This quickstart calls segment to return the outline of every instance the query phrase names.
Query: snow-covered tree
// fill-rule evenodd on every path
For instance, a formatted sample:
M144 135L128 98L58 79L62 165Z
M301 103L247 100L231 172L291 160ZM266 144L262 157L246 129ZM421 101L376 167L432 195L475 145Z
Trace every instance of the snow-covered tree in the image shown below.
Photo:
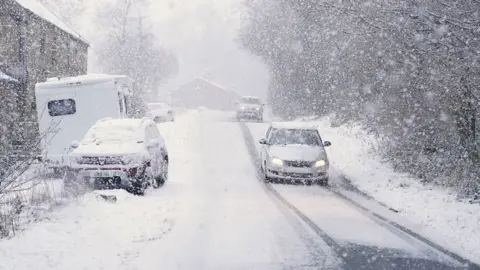
M425 1L372 0L368 1L260 0L250 0L245 3L246 8L244 25L240 37L241 46L262 57L269 66L272 77L269 94L273 108L279 114L286 116L295 116L314 113L318 115L333 113L342 121L361 120L369 129L386 138L385 152L398 169L409 171L427 180L443 176L462 186L468 185L480 178L475 165L479 163L478 108L479 57L480 2L471 0L452 1L448 2L431 0Z

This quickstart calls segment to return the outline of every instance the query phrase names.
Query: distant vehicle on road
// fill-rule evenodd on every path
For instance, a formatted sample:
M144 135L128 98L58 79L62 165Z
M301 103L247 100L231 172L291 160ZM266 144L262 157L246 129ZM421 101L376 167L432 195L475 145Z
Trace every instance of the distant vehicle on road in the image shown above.
M97 189L105 189L122 188L135 194L142 195L148 186L156 188L164 184L168 176L168 152L163 138L153 121L147 118L141 119L119 119L107 118L98 121L86 134L80 143L72 142L72 148L76 148L70 153L71 161L70 168L76 177L66 180L66 185L74 185L74 180Z
M36 104L40 135L42 136L41 146L42 150L41 158L49 168L53 168L57 174L69 163L67 159L70 145L72 141L82 137L97 120L107 117L114 117L119 118L128 117L131 112L130 102L134 86L133 80L126 76L118 75L91 74L76 77L58 78L52 78L44 82L36 84L35 90Z
M254 119L261 122L263 121L263 117L264 105L258 97L248 96L242 96L238 102L237 100L237 105L236 116L237 120L248 119Z
M323 185L328 185L329 175L329 161L324 147L332 145L329 141L323 141L316 127L300 123L272 123L268 129L265 138L260 140L261 148L261 166L266 182L277 180L295 182L303 182L307 184L317 183Z
M174 120L174 113L172 108L168 105L164 103L149 103L147 104L148 110L147 114L154 122L158 123L163 122L173 122Z

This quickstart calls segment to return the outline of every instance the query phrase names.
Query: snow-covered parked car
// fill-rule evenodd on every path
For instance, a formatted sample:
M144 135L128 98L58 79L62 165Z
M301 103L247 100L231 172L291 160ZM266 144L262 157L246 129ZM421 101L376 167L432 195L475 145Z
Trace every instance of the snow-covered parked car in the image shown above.
M246 119L255 119L258 121L263 121L263 117L264 105L258 97L248 96L244 96L240 98L240 100L236 102L237 106L236 112L236 116L237 120Z
M90 128L80 143L72 142L72 148L76 148L70 154L70 167L75 176L65 181L77 181L97 189L106 189L123 188L132 193L141 195L149 185L158 189L168 178L168 152L163 138L153 121L147 118L139 119L120 119L106 118L99 121ZM72 184L71 182L65 184Z
M323 142L317 127L301 123L286 122L288 123L272 123L268 129L265 138L260 140L261 148L261 166L266 182L273 180L277 180L297 182L301 181L308 184L315 183L323 185L328 185L329 171L329 161L324 147L332 145L328 140Z
M173 110L168 104L162 103L148 103L147 106L148 110L147 114L153 121L157 123L164 122L173 122L174 120L174 114Z

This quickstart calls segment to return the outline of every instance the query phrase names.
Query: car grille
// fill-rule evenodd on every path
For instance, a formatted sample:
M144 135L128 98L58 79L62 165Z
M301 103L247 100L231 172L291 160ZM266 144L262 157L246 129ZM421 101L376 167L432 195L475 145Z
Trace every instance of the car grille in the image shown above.
M94 182L94 186L97 188L115 188L120 186L121 184L121 178L119 177L115 177L111 178L96 178Z
M311 167L313 166L315 162L309 161L284 161L284 165L288 167L295 167L299 168L302 167Z
M80 164L91 165L115 165L122 164L122 162L121 158L117 157L83 157L76 161Z

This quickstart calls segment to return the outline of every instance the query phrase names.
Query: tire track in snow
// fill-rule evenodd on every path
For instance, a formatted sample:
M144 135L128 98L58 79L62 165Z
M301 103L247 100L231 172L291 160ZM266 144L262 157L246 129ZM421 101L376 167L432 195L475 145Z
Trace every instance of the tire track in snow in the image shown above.
M363 259L358 256L352 258L349 249L340 245L323 230L313 221L292 204L285 199L272 185L264 182L260 166L260 162L254 139L247 125L243 122L239 122L247 147L253 163L256 169L257 178L264 188L267 193L272 197L279 207L285 207L300 219L309 227L328 245L332 248L335 252L346 264L344 269L361 269L360 266L369 265L370 261L365 255ZM436 269L480 269L480 267L472 262L438 245L405 227L374 212L365 207L346 196L339 191L331 188L327 188L334 196L347 202L355 208L360 210L365 216L372 220L380 226L386 228L393 233L401 237L412 245L412 240L414 239L427 246L432 250L427 252L428 257L432 258L433 250L438 252L449 258L451 258L465 267L458 267L444 268L446 267L438 264ZM405 237L411 237L410 241ZM432 261L432 266L436 263Z

